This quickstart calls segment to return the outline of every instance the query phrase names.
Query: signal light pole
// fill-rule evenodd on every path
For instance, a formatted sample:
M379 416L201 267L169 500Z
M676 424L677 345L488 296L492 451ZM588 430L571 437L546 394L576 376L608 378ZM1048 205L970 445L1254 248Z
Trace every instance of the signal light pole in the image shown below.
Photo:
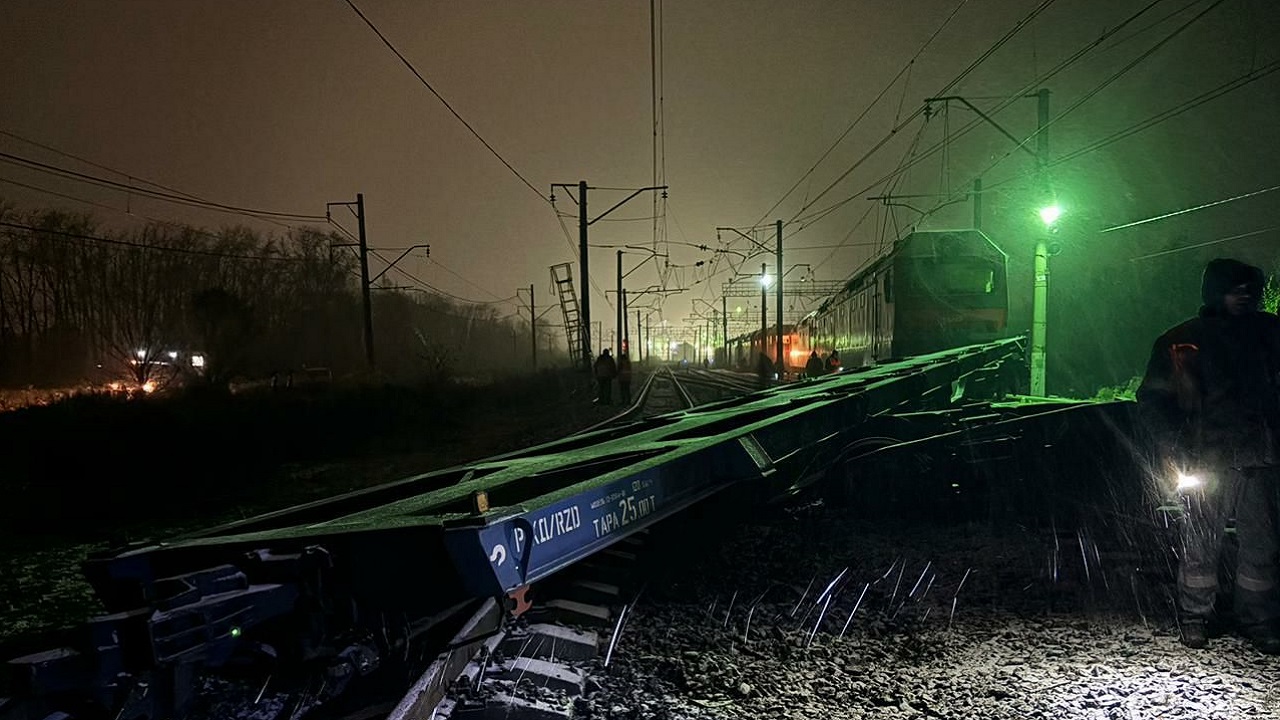
M766 345L767 341L767 292L769 281L767 273L767 265L763 262L761 268L761 334L760 351L761 355L767 357Z

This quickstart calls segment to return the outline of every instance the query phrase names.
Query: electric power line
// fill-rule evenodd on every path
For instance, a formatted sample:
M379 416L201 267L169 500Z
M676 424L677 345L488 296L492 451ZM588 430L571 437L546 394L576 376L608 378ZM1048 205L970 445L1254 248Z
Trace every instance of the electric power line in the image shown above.
M1025 85L1017 92L1010 95L987 115L993 117L1023 97L1025 93L1055 76L1080 60L1092 50L1153 8L1166 0L1153 0L1118 25L1105 31L1095 40L1089 43L1048 71ZM957 131L951 137L933 145L918 155L913 160L862 188L830 207L818 211L806 217L796 217L799 222L806 223L810 217L817 215L826 215L830 210L854 200L891 179L909 170L933 155L950 142L957 140L975 129L984 122L982 118L976 118ZM815 198L810 206L820 198Z
M798 188L801 183L815 172L817 168L843 141L848 135L879 102L904 74L908 72L914 63L948 25L961 8L969 1L961 0L954 9L891 80L884 86L876 96L844 130L801 177L767 210L761 216L753 225L759 225Z
M1064 110L1052 118L1000 157L979 173L978 177L984 176L1012 154L1062 119L1070 114L1153 55L1157 51L1223 3L1226 0L1216 0L1211 4L1177 27L1131 61L1078 98Z
M1040 4L1020 20L1008 31L940 90L935 96L943 95L958 84L983 62L1002 47L1024 27L1051 5L1056 0L1043 0ZM806 203L788 220L788 224L795 222L800 216L839 184L895 136L897 132L927 110L928 105L924 105L902 122L897 124L874 146L820 193ZM958 137L977 125L981 120L976 120L956 134ZM948 140L944 141L930 150L924 157L932 154L938 147L945 146ZM910 165L895 171L894 175L909 169ZM878 185L886 178L872 184L871 187ZM823 216L829 213L822 211ZM865 190L856 194L864 194Z
M1260 235L1280 230L1280 226L1272 226L1266 228L1238 234L1181 247L1168 249L1130 258L1131 262L1167 255L1231 241Z
M68 239L78 239L112 245L152 251L230 259L254 261L305 262L308 258L266 255L253 255L185 248L151 245L144 243L51 229L0 220L0 227L29 231L35 233L52 235Z
M513 174L540 198L545 199L542 193L528 180L487 141L478 132L468 121L463 118L441 94L434 88L416 68L389 40L369 18L354 4L353 0L346 0L347 4L360 18L414 75L426 89L430 91L459 122L495 157Z
M307 222L325 220L325 216L264 210L195 199L172 193L134 186L93 175L63 168L8 153L0 152L0 161L7 162L39 171L92 184L142 195L159 200L258 218L276 218Z
M90 206L108 210L137 219L194 233L218 240L224 240L224 236L194 227L190 225L162 219L120 208L107 204L29 184L7 178L0 177L0 182L56 197L62 198Z
M131 180L141 182L157 188L198 200L203 199L184 191L145 178L139 177L113 167L105 165L89 159L28 138L8 130L0 129L0 135L6 136L70 159L104 170L115 173Z
M1206 203L1153 217L1131 222L1099 230L1100 234L1142 225L1232 202L1279 190L1280 185L1274 186Z
M1135 124L1117 131L1097 141L1087 144L1048 162L1045 168L1051 168L1069 162L1113 144L1168 120L1280 70L1280 59L1228 81L1197 96L1182 102ZM998 187L1023 179L1028 176L1038 174L1038 170L1027 170L986 186L982 192L994 191Z
M495 298L501 298L498 294L492 292L480 286L444 265L434 258L431 258L430 264L439 268L452 275L468 285L482 292ZM499 301L506 302L513 298L506 298Z
M467 304L480 306L487 305L495 305L509 303L517 298L514 297L496 301L488 301L476 300L456 295L440 289L436 287L398 266L393 266L392 269L405 277L410 281L420 286L423 290Z

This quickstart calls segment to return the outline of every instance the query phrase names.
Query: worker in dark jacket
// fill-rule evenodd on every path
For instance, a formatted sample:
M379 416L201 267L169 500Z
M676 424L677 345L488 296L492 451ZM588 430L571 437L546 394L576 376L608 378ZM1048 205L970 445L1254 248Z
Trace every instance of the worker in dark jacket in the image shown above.
M598 387L597 403L608 405L612 403L612 385L618 369L610 350L606 347L594 362L594 374Z
M775 370L772 360L764 353L762 352L758 354L756 365L758 379L762 386L767 386L773 381Z
M825 361L826 373L835 373L840 371L841 367L841 360L838 351L833 349Z
M630 405L632 401L631 394L632 367L628 353L624 351L620 353L617 362L617 376L622 404L626 405Z
M823 360L814 349L809 357L805 367L805 375L809 378L815 378L823 375L824 365Z
M1280 365L1280 317L1259 310L1263 281L1262 270L1232 259L1215 259L1205 267L1202 284L1203 305L1197 316L1171 329L1156 341L1137 397L1140 415L1156 446L1156 476L1173 476L1184 513L1180 527L1182 549L1178 578L1178 604L1182 642L1189 647L1205 647L1218 587L1218 561L1225 523L1234 513L1239 551L1236 572L1235 611L1238 628L1261 652L1280 655L1280 572L1276 493L1280 485L1276 438L1280 427L1280 390L1276 384Z

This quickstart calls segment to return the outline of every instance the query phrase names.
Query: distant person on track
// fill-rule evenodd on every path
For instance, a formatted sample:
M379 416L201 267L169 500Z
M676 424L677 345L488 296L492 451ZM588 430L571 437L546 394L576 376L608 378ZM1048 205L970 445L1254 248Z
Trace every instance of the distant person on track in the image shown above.
M833 349L825 361L825 369L828 374L839 372L841 368L841 360L838 351Z
M806 377L811 379L819 377L824 374L824 363L822 359L818 354L816 350L813 350L805 366L805 373Z
M594 374L598 387L597 404L612 405L612 383L618 372L618 368L609 348L605 348L594 363Z
M627 352L621 352L617 361L617 378L619 386L621 403L628 406L632 403L631 391L632 369L631 361Z
M767 386L774 379L774 367L772 362L767 355L763 353L759 353L757 361L757 370L758 378L762 386Z
M1280 437L1280 317L1259 310L1264 277L1260 269L1232 259L1215 259L1207 264L1202 278L1202 305L1197 316L1167 331L1156 341L1137 397L1140 416L1156 445L1156 476L1176 485L1183 516L1180 526L1182 551L1177 580L1181 642L1190 648L1206 647L1218 589L1219 560L1226 521L1234 515L1239 548L1234 601L1237 629L1261 652L1280 655L1280 540L1277 522L1277 491L1280 487L1280 457L1276 451Z

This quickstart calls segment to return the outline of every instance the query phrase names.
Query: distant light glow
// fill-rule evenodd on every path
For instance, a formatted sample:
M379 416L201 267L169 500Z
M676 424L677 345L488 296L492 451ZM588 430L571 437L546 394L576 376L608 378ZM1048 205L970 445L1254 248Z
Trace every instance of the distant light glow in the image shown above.
M1180 492L1191 490L1200 487L1203 483L1202 479L1198 476L1193 474L1185 474L1180 471L1177 475L1177 490Z
M241 628L237 626L230 628L230 635L234 638L240 637L242 633Z
M771 276L767 273L761 276L761 284L766 287L770 285L772 281Z
M146 358L147 352L145 349L137 349L135 352L136 357L141 360Z
M1059 205L1055 204L1044 207L1039 210L1039 214L1043 222L1047 226L1053 226L1062 215L1062 210Z
M203 368L205 365L205 356L197 354L191 357L191 363L193 367L198 368Z
M149 394L154 392L157 388L156 383L153 381L149 380L142 384L141 388L143 392Z
M177 351L170 351L169 350L168 355L170 359L177 359L177 358L179 354Z

